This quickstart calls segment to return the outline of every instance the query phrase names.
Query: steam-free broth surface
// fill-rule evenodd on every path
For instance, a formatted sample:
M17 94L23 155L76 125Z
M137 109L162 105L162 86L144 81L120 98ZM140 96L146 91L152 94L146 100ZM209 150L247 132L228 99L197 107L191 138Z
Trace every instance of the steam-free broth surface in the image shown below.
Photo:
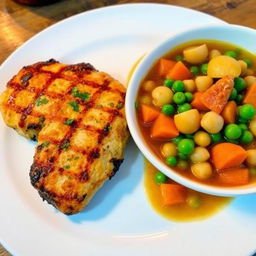
M154 180L154 176L158 171L149 161L145 159L144 166L144 170L145 176L144 181L146 193L151 205L159 214L168 219L174 221L183 222L196 221L205 219L210 217L216 214L227 206L232 200L232 198L226 197L220 197L204 194L189 189L188 194L191 196L195 195L199 196L201 203L199 207L195 208L190 207L187 203L170 206L163 206L161 198L161 192L158 184L156 184Z

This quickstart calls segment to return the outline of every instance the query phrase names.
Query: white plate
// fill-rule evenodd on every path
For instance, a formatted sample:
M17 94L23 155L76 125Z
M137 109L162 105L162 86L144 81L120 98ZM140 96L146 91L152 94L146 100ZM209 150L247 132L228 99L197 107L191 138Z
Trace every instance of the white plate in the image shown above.
M175 223L162 218L152 210L146 198L143 186L143 158L132 141L128 145L125 161L120 170L112 180L107 182L103 188L96 195L85 212L69 217L58 212L52 207L40 199L37 193L30 184L29 177L29 170L34 152L34 144L23 138L5 126L1 118L0 129L0 200L1 204L0 213L0 240L13 254L21 256L64 255L111 255L134 256L166 254L171 255L230 255L235 256L248 255L256 249L256 195L238 198L227 208L213 217L204 221L188 223ZM125 83L127 75L134 62L141 56L161 41L178 31L197 25L223 22L213 17L187 9L170 6L150 4L136 4L110 7L88 12L72 17L53 26L31 39L9 57L2 65L0 71L2 91L5 84L22 66L41 60L53 58L66 63L91 62L98 70L104 70Z

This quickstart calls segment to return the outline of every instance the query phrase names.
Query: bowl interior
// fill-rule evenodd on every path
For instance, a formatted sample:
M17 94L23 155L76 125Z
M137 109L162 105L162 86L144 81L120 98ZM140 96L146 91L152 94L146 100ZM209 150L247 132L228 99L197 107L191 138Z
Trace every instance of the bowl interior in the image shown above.
M128 125L132 136L136 144L144 155L153 165L170 178L181 184L192 189L205 193L222 196L234 196L252 193L256 193L256 184L249 184L244 186L228 187L218 187L216 186L203 184L199 182L191 180L181 175L165 165L152 151L147 145L140 130L137 120L136 115L135 102L140 84L150 69L158 59L177 46L190 41L197 40L212 40L230 43L253 53L256 53L256 46L255 42L256 34L256 30L234 25L215 25L209 26L201 27L182 32L170 38L151 51L141 62L137 67L130 80L126 98L126 113Z

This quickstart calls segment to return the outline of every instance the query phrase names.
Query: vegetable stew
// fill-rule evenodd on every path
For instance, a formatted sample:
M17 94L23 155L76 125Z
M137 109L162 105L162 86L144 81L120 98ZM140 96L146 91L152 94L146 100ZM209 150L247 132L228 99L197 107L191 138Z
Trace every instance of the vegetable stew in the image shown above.
M142 134L148 145L157 156L168 166L183 175L206 184L217 186L231 186L246 185L255 181L256 172L256 59L254 55L245 50L224 42L199 40L190 42L179 46L158 60L152 67L141 83L136 103L138 121ZM161 188L163 195L169 191L176 194L180 201L185 200L183 190L174 186L166 186L166 178L159 177L158 184L164 184Z

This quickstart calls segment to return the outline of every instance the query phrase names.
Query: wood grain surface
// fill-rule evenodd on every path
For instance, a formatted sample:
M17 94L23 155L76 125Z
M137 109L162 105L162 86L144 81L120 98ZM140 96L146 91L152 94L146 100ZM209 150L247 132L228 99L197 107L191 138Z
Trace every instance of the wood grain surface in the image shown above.
M182 0L143 1L107 0L63 0L51 5L36 7L29 7L20 5L10 0L0 0L0 64L19 46L28 39L43 29L59 21L75 14L96 8L112 5L119 4L142 2L161 3L176 5L186 7L204 12L224 20L230 23L247 26L252 28L256 28L256 0ZM10 254L0 245L0 256L10 256Z

